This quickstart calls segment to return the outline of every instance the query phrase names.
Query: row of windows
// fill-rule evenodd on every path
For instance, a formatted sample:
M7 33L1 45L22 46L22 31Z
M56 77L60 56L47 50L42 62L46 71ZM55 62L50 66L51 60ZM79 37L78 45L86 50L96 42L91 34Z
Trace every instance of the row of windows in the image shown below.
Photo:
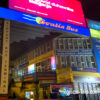
M72 55L74 56L60 56L61 60L62 67L63 66L68 67L66 66L77 67L84 67L91 68L96 67L95 62L95 60L93 56L89 56L81 55L82 56L78 55L80 56Z
M35 58L36 57L37 57L43 54L52 50L53 49L52 42L52 41L48 42L47 42L40 46L34 49L30 52L29 52L26 54L15 60L15 62L14 66L24 63L30 60Z
M38 72L48 72L52 71L51 66L51 60L49 59L47 59L43 61L36 64L35 64L34 68L35 67L34 69L36 69L33 71ZM16 69L18 70L13 70L13 76L21 76L25 75L30 74L28 71L28 69L29 71L28 66L21 68Z
M69 49L87 49L92 48L90 39L84 38L59 38L61 39L56 39L55 46L56 44L56 49L60 50Z
M51 66L51 60L49 59L46 60L41 62L36 65L36 71L39 72L45 72L52 71Z
M26 75L28 74L28 68L22 68L24 69L15 70L13 71L13 75L14 77Z
M64 50L65 49L84 49L91 48L91 43L90 39L86 38L62 38L58 39L55 41L56 45L56 49ZM36 48L30 52L24 55L17 59L16 60L14 66L24 63L30 60L43 54L51 50L52 50L53 46L51 45L53 45L52 41L48 42L47 42L40 46Z

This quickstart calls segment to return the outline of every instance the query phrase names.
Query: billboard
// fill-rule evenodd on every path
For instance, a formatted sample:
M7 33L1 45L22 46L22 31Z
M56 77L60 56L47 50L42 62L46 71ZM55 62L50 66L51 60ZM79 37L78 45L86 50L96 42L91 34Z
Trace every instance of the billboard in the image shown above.
M100 74L100 31L98 30L90 29L90 31L92 39L93 47L96 59L98 70Z
M95 21L88 19L88 24L90 28L100 30L100 22Z
M0 7L0 17L2 18L18 21L24 23L35 25L44 27L49 28L60 30L70 32L81 35L90 36L90 33L88 28L86 28L70 24L62 22L49 19L41 17L35 16L37 15L32 15L16 11L13 10Z
M56 93L59 92L59 89L64 87L69 88L72 90L73 86L72 88L72 84L52 84L50 85L51 91L52 93Z
M80 2L76 0L9 0L9 8L19 11L31 14L36 15L43 17L52 19L60 21L69 23L81 26L85 26L84 27L86 26L85 19L83 12L82 7Z
M90 29L91 37L95 38L99 38L100 40L100 30Z

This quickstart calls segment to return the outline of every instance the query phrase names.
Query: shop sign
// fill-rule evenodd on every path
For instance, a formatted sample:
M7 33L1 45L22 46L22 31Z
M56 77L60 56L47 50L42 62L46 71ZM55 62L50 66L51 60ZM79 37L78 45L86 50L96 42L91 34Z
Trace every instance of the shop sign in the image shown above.
M92 39L93 47L95 55L98 68L99 74L100 72L100 31L98 30L90 29L90 31Z
M100 38L100 30L90 29L91 37L94 38Z
M24 82L29 81L33 81L34 79L34 77L30 78L26 78L25 77Z
M54 88L59 88L59 89L63 87L72 88L72 84L53 84L49 87Z
M95 21L88 19L88 23L89 27L93 29L100 30L100 22Z
M14 81L17 82L21 82L21 78L14 78Z
M32 74L30 75L24 76L23 81L31 81L35 80L35 78L34 74Z
M67 55L65 56L76 55L93 55L92 49L79 49L81 50L75 49L77 50L56 50L56 55L60 56Z
M74 81L77 82L82 82L95 83L100 83L100 77L92 76L92 73L90 77L90 75L84 76L80 76L82 75L78 76L80 75L74 76Z
M40 80L39 83L42 84L48 84L55 83L57 81L55 80Z
M51 92L59 93L57 92L64 92L64 89L65 87L66 89L65 90L68 89L72 90L72 84L52 84L51 86L50 84Z
M27 61L26 63L19 65L19 68L24 68L28 66L29 64Z
M4 18L17 21L21 22L35 25L40 26L47 28L56 29L56 30L60 30L73 33L81 35L90 36L90 33L88 28L86 28L70 24L58 21L45 18L36 16L34 15L32 15L20 12L9 9L4 8L0 7L0 17L3 18Z
M9 8L19 11L26 13L27 13L40 16L42 17L49 18L55 20L62 21L60 22L65 22L81 26L86 26L84 14L82 9L81 2L76 0L65 0L67 1L63 0L9 0Z
M59 92L61 96L69 96L71 94L72 90L71 89L66 87L63 87L59 89Z
M95 73L99 71L95 68L88 68L76 67L72 67L72 71L76 71L85 72L94 72Z

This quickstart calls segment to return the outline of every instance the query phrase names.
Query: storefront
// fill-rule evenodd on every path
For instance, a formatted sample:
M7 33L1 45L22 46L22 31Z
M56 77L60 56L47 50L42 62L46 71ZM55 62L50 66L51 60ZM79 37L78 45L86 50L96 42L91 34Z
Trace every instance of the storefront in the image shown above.
M69 34L69 40L65 35L65 40L68 40L68 44L69 50L64 51L60 51L60 49L57 52L56 45L51 51L47 53L46 53L44 57L42 53L40 57L39 58L37 54L33 60L33 57L30 61L28 58L29 64L29 65L24 66L24 65L18 69L19 77L14 78L15 83L15 87L11 89L13 90L11 91L16 91L17 95L18 96L22 98L31 99L39 99L50 98L54 97L52 94L53 91L50 91L52 86L51 84L56 84L59 88L66 87L66 89L69 82L72 90L74 88L80 91L81 90L76 88L78 87L81 88L85 88L89 87L90 89L96 86L94 82L91 86L88 82L87 80L86 87L84 82L76 77L77 75L71 68L59 69L61 67L65 67L66 64L61 62L59 57L57 59L57 55L62 57L61 59L63 59L63 57L58 54L66 55L66 59L69 59L69 56L73 56L77 57L74 59L78 59L79 54L80 56L86 54L88 57L87 52L89 56L93 56L92 52L93 51L88 48L88 51L85 51L83 48L81 51L77 50L74 53L75 48L78 49L77 45L74 49L74 45L72 50L70 50L72 46L70 41L70 37L72 41L77 41L78 44L77 38L78 40L83 39L83 41L87 41L89 40L85 38L89 38L90 34L89 30L86 25L86 21L82 10L81 3L78 1L72 1L74 5L73 6L71 2L62 2L59 0L59 5L57 0L50 0L50 2L45 1L29 0L29 2L18 0L9 0L9 7L10 9L0 7L0 18L8 19L9 23L11 20L23 23L32 25L36 27L37 27L37 29L43 28L43 30L52 30L56 32L64 33L65 34ZM28 70L28 73L27 71L25 72L29 74L24 75L22 70L24 67L24 70ZM71 66L68 67L75 67L74 64L75 61L72 61L73 65L67 64ZM54 45L56 41L53 39L54 42L52 43L54 47ZM63 48L61 43L59 47L59 48ZM22 94L18 95L17 90ZM61 83L62 87L57 85ZM73 84L77 84L75 88ZM85 66L85 64L83 61L83 66ZM61 66L57 65L59 62ZM88 41L88 45L87 47L89 47L89 43ZM91 65L92 66L93 61L89 66ZM37 66L37 69L35 69L35 66ZM81 65L77 65L76 67L80 66ZM81 45L79 43L80 47L81 49ZM71 35L74 35L72 38ZM44 66L45 64L45 68L43 68ZM7 92L6 90L6 94L8 94ZM75 38L72 40L73 37ZM52 72L48 72L51 71L52 69ZM65 85L62 85L64 83ZM62 91L63 90L59 91L62 92ZM33 8L34 5L34 10ZM56 11L56 16L55 14ZM73 96L71 99L72 100Z

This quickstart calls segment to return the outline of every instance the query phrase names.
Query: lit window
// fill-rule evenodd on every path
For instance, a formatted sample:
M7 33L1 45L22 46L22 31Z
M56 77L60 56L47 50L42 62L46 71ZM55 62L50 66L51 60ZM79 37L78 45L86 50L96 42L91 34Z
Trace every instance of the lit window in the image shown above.
M19 70L18 72L18 76L22 76L23 74L22 70Z

